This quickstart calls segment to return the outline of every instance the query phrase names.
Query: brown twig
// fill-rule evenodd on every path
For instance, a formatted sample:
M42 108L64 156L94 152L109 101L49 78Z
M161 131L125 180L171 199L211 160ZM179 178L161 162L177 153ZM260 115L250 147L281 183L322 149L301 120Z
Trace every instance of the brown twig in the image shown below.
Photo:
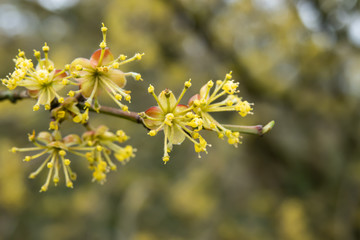
M89 110L95 112L99 112L99 113L116 117L128 120L135 123L143 125L147 129L148 129L145 125L142 117L136 112L129 112L125 111L115 108L107 106L103 106L97 111L92 107L89 108ZM274 125L274 121L270 121L267 125L263 126L263 125L248 126L230 125L225 125L230 129L241 133L258 135L262 135L268 132ZM8 91L0 91L0 101L7 100L12 101L10 102L15 103L19 100L30 98L29 93L25 90L20 92ZM81 95L77 96L77 98L79 101L78 108L84 108L85 106Z
M19 100L25 99L30 97L27 91L25 90L16 92L8 90L4 90L6 91L0 91L0 101L8 100L13 103L15 103Z

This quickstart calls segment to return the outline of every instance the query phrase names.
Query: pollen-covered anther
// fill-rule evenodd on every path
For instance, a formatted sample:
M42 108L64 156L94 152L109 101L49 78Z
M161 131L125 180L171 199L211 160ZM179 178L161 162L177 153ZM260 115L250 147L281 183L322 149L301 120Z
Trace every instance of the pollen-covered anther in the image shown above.
M58 125L56 121L51 121L49 125L49 129L52 130L58 130Z
M230 130L226 130L225 132L225 136L228 137L230 137L232 133Z
M40 107L38 106L40 105L34 105L33 107L33 111L38 111Z
M168 113L165 118L165 119L164 123L168 125L168 126L172 126L172 121L174 118L174 114L170 113Z
M224 133L220 132L218 132L218 137L219 139L223 139L224 137Z
M52 162L48 162L50 163L47 163L47 168L51 169L53 167L53 163Z
M120 101L122 98L123 97L119 94L115 94L115 96L116 100Z
M201 99L200 101L200 105L203 106L204 106L208 103L207 102L205 99Z
M75 67L76 70L78 71L82 71L83 70L83 66L79 64L78 63Z
M56 117L59 119L61 119L65 117L66 112L62 110L60 112L59 110L56 114Z
M65 156L66 155L66 151L62 150L60 150L59 153L60 156Z
M150 130L148 133L148 135L153 136L155 136L157 133L158 132L154 130Z
M211 79L209 82L208 80L207 86L209 89L213 87L214 83Z
M227 100L226 103L227 106L232 106L233 105L233 101L231 100Z
M75 92L71 90L68 92L68 96L73 97L75 96Z
M90 107L91 105L91 103L87 101L83 104L85 104L85 107Z
M196 115L192 112L187 112L185 115L186 117L191 119L196 117Z
M118 62L114 62L112 65L112 67L116 69L119 68L120 64Z
M142 59L142 55L145 55L143 54L138 53L136 54L135 55L135 59L137 60L141 60Z
M200 118L193 118L192 121L189 122L188 125L194 128L201 127L203 123L203 120Z
M122 54L119 56L119 60L122 61L126 60L127 56L126 56Z
M196 101L195 99L193 103L194 107L199 107L200 106L200 102L197 98Z
M118 130L116 133L119 142L123 142L129 139L129 138L125 133L123 130Z
M66 182L66 186L69 188L73 188L73 184L70 180Z
M45 186L45 185L41 187L40 192L46 192L48 190L48 186Z
M24 57L25 56L25 52L20 50L19 48L18 52L19 50L18 56L20 57Z
M184 87L186 88L190 88L192 84L191 83L191 79L189 79L189 80L185 82Z
M167 155L168 156L164 156L162 159L165 165L170 159L171 158Z
M130 95L126 95L125 98L126 101L130 102L131 100L131 96Z
M233 81L228 81L230 82L225 83L223 87L222 88L226 93L231 94L235 94L233 93L238 92L236 90L238 86L238 83L234 83Z
M100 152L101 151L103 150L103 147L99 145L97 147L96 145L96 150Z
M248 114L251 114L251 109L252 111L251 104L246 101L241 101L235 106L235 110L238 111L241 116L244 117Z
M99 46L101 49L105 49L107 45L105 41L102 41Z
M45 104L44 106L45 110L50 110L51 106L50 108L50 104Z
M67 85L71 82L69 80L65 79L63 79L61 83L63 85Z
M46 42L45 44L42 48L43 52L49 52L50 49L48 45L47 44Z
M150 84L148 88L148 93L150 93L150 94L154 92L154 87Z
M141 74L136 73L135 75L134 73L134 77L136 81L142 80L142 78Z
M71 161L69 159L65 159L64 162L65 165L68 166L70 165Z
M41 56L41 55L40 51L34 50L34 58L35 56L38 60Z
M25 156L24 161L28 162L29 161L33 158L30 156Z
M230 72L227 74L226 74L225 78L227 79L225 80L230 80L232 77L232 71Z
M102 24L101 31L104 33L106 33L108 29L104 24L103 22Z

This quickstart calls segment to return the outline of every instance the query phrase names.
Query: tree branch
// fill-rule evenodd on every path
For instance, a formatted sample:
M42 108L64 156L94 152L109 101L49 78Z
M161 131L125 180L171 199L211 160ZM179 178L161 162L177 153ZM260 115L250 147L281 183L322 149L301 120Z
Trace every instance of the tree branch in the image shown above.
M99 113L116 117L128 120L135 123L143 125L147 129L148 129L145 125L142 117L136 112L131 112L123 111L119 109L107 106L103 106L99 108ZM251 126L229 125L223 125L231 130L237 131L241 133L249 134L262 135L266 133L271 130L274 125L274 121L270 121L266 126L259 125ZM7 100L12 101L10 102L15 103L19 100L31 98L26 90L21 91L17 92L11 91L5 90L7 91L0 91L0 101ZM81 100L82 96L78 95L77 98L79 101L78 108L84 108L85 106ZM93 112L97 112L92 106L88 109Z
M135 123L141 124L146 128L147 128L144 124L143 120L137 112L127 112L120 109L115 108L106 106L101 106L99 111L98 112L103 114L125 119L131 121ZM80 103L77 105L81 108L83 108L85 107L84 103ZM97 112L92 106L88 109L93 112Z
M16 92L8 90L4 90L6 91L0 91L0 101L8 100L13 103L15 103L19 100L25 99L30 97L27 91L25 90Z

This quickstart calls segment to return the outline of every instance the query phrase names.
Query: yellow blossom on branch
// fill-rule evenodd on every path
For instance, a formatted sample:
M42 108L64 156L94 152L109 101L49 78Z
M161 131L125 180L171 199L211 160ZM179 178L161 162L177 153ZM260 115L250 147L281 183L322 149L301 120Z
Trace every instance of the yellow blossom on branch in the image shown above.
M154 106L150 108L143 113L141 115L144 121L145 126L150 129L149 136L155 136L160 131L164 131L164 151L163 160L166 165L170 158L169 154L171 151L174 144L179 145L187 138L194 143L195 152L207 152L206 147L209 146L199 133L202 128L203 120L191 111L193 110L187 106L179 104L187 89L191 86L190 80L185 82L184 89L177 100L171 90L166 89L156 96L154 92L154 88L151 84L148 89L148 92L153 95L159 106Z
M120 162L124 164L130 160L130 158L135 157L136 149L129 145L122 147L115 143L122 143L126 141L129 137L122 130L118 130L115 134L109 131L107 127L101 124L97 129L85 132L82 137L84 142L93 149L85 155L89 163L90 168L93 172L93 181L97 181L103 183L106 179L106 174L111 170L116 170L117 168L111 159L110 155L113 153L114 157Z
M42 49L44 54L43 60L39 51L34 50L34 55L38 62L35 68L31 60L32 59L27 59L24 52L19 50L19 52L15 60L15 68L14 72L8 75L6 79L2 79L2 83L11 90L16 88L18 86L25 87L28 91L30 96L37 99L37 101L33 108L34 112L39 109L40 105L44 105L45 109L49 110L51 106L51 103L56 97L60 103L65 100L57 92L62 89L65 85L76 84L69 80L72 76L67 75L66 71L69 70L69 66L67 65L64 70L56 70L53 63L48 57L49 47L46 42Z
M122 55L115 59L109 48L107 48L106 37L107 28L103 25L101 29L103 36L103 40L100 44L100 49L96 50L89 59L83 58L76 58L71 64L70 70L80 84L80 90L76 91L81 93L87 99L85 103L86 107L90 107L94 100L94 108L98 110L100 107L98 100L98 96L102 91L107 93L112 100L124 111L128 111L128 107L120 101L124 98L127 103L131 101L130 91L122 89L126 84L126 77L131 76L136 80L142 80L141 75L137 73L131 72L125 73L118 69L123 64L136 60L140 60L144 54L137 53L133 57L128 59L126 56ZM75 94L75 92L71 92L70 96Z

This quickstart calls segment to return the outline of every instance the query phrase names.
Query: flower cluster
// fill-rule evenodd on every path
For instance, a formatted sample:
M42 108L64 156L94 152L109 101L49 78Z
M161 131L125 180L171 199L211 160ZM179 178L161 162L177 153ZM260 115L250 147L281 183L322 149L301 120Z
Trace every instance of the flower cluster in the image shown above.
M50 48L46 43L42 48L42 52L34 50L34 55L37 61L36 67L26 56L24 52L20 50L15 59L15 70L1 81L8 89L12 90L18 87L23 87L26 96L37 100L32 110L37 111L42 106L49 111L51 118L49 125L50 132L45 131L29 134L29 139L35 147L23 148L12 148L12 152L35 152L35 154L26 156L23 161L36 161L44 157L38 169L30 174L29 178L34 178L46 168L48 171L46 181L39 191L43 192L47 191L51 181L56 185L61 181L60 176L62 171L66 187L72 188L76 175L70 167L71 162L68 156L77 156L85 159L92 173L92 181L104 183L108 172L116 170L117 166L114 159L123 164L135 156L136 149L130 145L122 145L129 138L122 129L112 133L106 125L91 127L89 111L113 115L142 124L149 130L148 135L155 136L160 130L164 132L163 162L167 163L170 159L169 154L172 150L174 145L180 145L186 139L193 143L195 152L201 157L202 152L207 153L207 147L211 147L202 135L204 130L216 132L219 138L227 138L228 143L237 147L241 142L240 132L262 134L270 130L275 122L271 122L265 126L245 126L221 124L212 116L212 112L221 112L234 111L243 117L252 113L252 104L237 96L239 84L233 81L231 72L227 74L223 80L209 81L201 88L199 93L191 97L185 105L180 103L186 92L192 85L191 80L186 81L180 96L176 98L171 90L165 89L156 96L154 87L150 84L148 91L155 99L158 104L141 113L130 112L128 107L124 102L131 102L131 91L124 89L128 77L138 80L142 80L140 73L120 71L120 67L124 64L141 59L144 54L136 53L133 57L129 58L122 54L115 58L106 43L107 27L103 24L101 28L102 38L99 49L94 52L89 59L80 57L75 59L60 70L55 68L55 64L50 60L48 55ZM64 137L60 134L66 120L84 127L84 131L78 135L72 133ZM101 107L99 101L99 96L105 92L120 109L105 106ZM71 87L65 97L60 91L66 86Z
M252 114L252 104L246 101L241 101L243 99L234 94L240 91L237 90L238 84L231 80L232 76L230 71L230 73L226 74L225 79L216 81L215 89L211 92L214 85L213 81L210 81L201 88L199 93L190 98L189 103L188 103L194 112L200 116L204 123L204 128L208 130L214 131L218 133L218 137L223 139L225 135L228 139L228 143L237 146L238 143L240 143L240 133L236 131L232 131L226 127L226 125L221 124L214 119L210 114L212 112L235 111L239 113L243 118L248 114ZM219 101L215 101L224 96L226 96L223 100Z
M142 80L141 75L137 73L131 72L125 73L118 69L123 64L136 60L140 60L144 54L137 53L133 57L128 59L125 55L121 55L115 59L113 55L107 47L106 40L106 35L107 29L104 25L101 29L103 36L103 40L100 44L100 48L93 53L90 59L78 58L73 61L70 66L70 72L75 75L75 79L80 83L80 89L76 92L81 92L83 96L87 98L85 106L90 107L94 99L94 106L97 111L100 107L97 97L103 89L108 94L123 111L128 111L128 107L120 102L123 98L130 103L131 98L130 94L131 92L123 89L126 83L126 77L131 76L136 80ZM75 92L70 92L70 95L74 96Z
M65 179L65 185L70 188L74 187L72 181L76 180L76 175L70 167L71 161L66 157L68 153L82 157L88 160L90 169L93 170L93 181L97 181L103 183L106 179L106 174L111 170L116 170L116 166L112 161L110 155L113 151L115 157L119 162L124 163L134 156L134 150L130 145L122 147L113 142L121 143L129 139L121 129L116 134L110 133L105 126L101 126L94 131L85 132L81 138L75 134L70 134L62 138L60 131L49 132L43 131L36 135L35 132L29 135L29 140L36 146L28 148L19 148L13 147L11 152L30 152L34 150L37 154L25 156L24 161L28 162L39 158L45 155L47 155L37 170L30 174L28 178L35 178L44 168L48 168L48 174L45 183L40 190L42 192L47 191L51 178L56 187L60 180L60 169L62 168Z
M19 50L19 52L15 60L15 69L6 79L2 79L2 83L11 90L16 88L18 86L25 87L28 91L29 95L38 100L32 109L35 111L39 110L40 105L44 106L46 110L50 109L52 101L56 98L59 102L63 102L64 98L57 93L66 85L76 84L69 80L73 76L66 74L70 67L70 65L66 65L64 70L59 70L55 69L54 64L48 57L48 53L50 49L46 42L42 49L44 54L44 58L41 58L41 52L34 50L34 55L38 62L35 68L31 59L26 58L25 53Z
M225 135L228 139L228 143L236 147L240 140L240 133L236 131L232 131L222 124L215 120L210 114L211 112L232 111L237 111L240 115L244 117L248 114L252 114L251 104L246 101L242 101L235 93L237 93L238 83L233 83L231 72L226 75L224 81L218 80L214 90L211 94L210 91L214 84L211 80L201 88L200 93L195 95L189 99L188 105L181 105L180 102L188 88L191 87L191 81L186 81L183 90L177 100L171 90L166 89L157 96L154 92L154 88L151 84L147 90L155 99L158 105L150 108L140 115L144 120L145 126L150 129L149 136L155 136L160 130L164 131L164 154L162 159L166 164L169 160L169 154L174 144L181 144L186 138L193 142L195 150L200 158L200 152L207 152L206 147L210 146L199 132L204 129L218 132L219 138L224 138ZM222 96L227 96L222 100L217 102Z
M95 130L85 132L82 137L84 141L92 150L85 155L90 164L90 168L93 172L93 181L97 181L103 183L106 178L106 173L110 170L116 170L116 165L111 161L110 154L113 153L114 157L120 162L124 164L130 160L130 158L135 156L136 149L129 145L122 147L114 142L122 143L129 138L122 130L118 130L115 134L109 131L106 126L102 125Z
M48 168L48 175L45 183L41 188L42 192L47 191L51 178L56 186L60 179L59 174L61 168L63 169L66 187L73 187L73 181L77 177L70 167L70 160L64 157L69 153L86 159L92 172L93 181L103 183L106 179L106 174L111 170L116 170L116 164L110 159L114 158L123 164L135 156L136 149L129 145L123 147L119 145L126 141L129 137L121 130L113 133L104 125L94 128L89 123L89 111L94 110L99 112L100 108L97 97L104 92L110 96L123 111L128 112L128 107L120 100L131 101L130 91L122 88L126 85L126 77L130 76L136 80L142 80L141 75L134 72L125 73L119 70L120 66L135 60L140 60L144 54L137 53L132 58L128 58L124 55L115 58L107 46L106 39L107 27L103 24L101 28L103 39L100 45L100 49L96 50L89 59L81 58L76 58L62 70L55 69L55 64L50 60L48 55L50 48L46 43L42 48L43 58L39 51L34 50L34 55L37 61L37 66L33 64L32 60L27 58L21 49L15 59L15 70L2 80L3 84L11 90L20 87L24 87L28 95L37 100L32 110L37 111L42 104L46 110L50 110L51 118L49 128L52 132L41 132L37 135L34 133L29 136L30 141L36 146L29 148L13 148L12 152L40 151L34 155L25 157L25 161L39 158L44 155L48 155L38 169L29 176L34 179L44 168ZM83 125L86 130L81 137L75 134L71 134L63 138L61 136L61 123L68 120ZM74 87L68 92L68 96L63 96L58 92L66 86Z

